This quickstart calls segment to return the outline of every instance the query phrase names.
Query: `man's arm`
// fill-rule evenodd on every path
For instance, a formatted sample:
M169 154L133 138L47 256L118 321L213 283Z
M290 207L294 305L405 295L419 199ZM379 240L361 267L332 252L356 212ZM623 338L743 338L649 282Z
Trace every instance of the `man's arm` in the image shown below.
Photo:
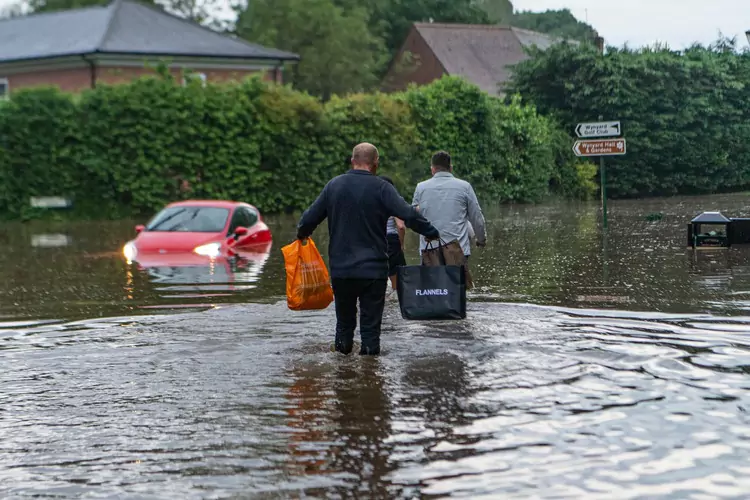
M405 234L405 226L404 222L400 219L396 217L395 220L397 227L400 243L402 250L404 246Z
M408 228L424 236L428 239L435 239L439 238L439 231L413 207L408 204L398 193L392 185L385 183L381 189L381 196L384 204L390 215L401 219Z
M468 192L467 215L475 234L476 238L477 246L486 246L486 231L485 220L477 198L472 186L468 185Z
M314 231L323 221L327 216L327 185L322 191L318 197L308 209L303 214L297 226L297 238L303 240L311 236Z
M412 206L418 209L420 201L421 191L418 185L415 189L415 191L412 200Z

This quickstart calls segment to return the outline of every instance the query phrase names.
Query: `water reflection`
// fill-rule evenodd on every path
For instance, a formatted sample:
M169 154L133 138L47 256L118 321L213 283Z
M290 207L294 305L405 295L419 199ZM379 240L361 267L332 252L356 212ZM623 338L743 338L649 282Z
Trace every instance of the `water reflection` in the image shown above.
M695 252L686 248L685 224L698 210L719 210L732 217L750 214L744 194L652 200L615 201L610 206L610 231L601 232L598 204L562 203L539 206L487 207L489 247L474 250L471 261L477 287L468 295L471 302L528 302L573 307L668 312L719 311L723 314L743 314L750 304L741 297L750 287L747 270L750 265L750 248L734 248L718 252ZM177 256L128 267L121 253L122 244L130 238L135 221L104 222L0 224L0 239L5 247L0 259L0 315L20 319L70 319L125 315L154 308L209 307L213 304L283 300L285 289L283 260L279 247L294 238L295 218L286 216L267 219L279 246L256 255L241 255L236 262L180 260ZM418 263L417 236L408 231L406 243L407 262ZM327 253L326 227L322 227L313 235L324 257ZM648 214L661 213L662 218L648 218Z
M326 375L320 371L315 371L311 368L298 367L290 372L293 382L288 391L289 406L286 410L288 418L288 425L292 431L289 440L288 446L290 458L286 466L287 473L295 475L327 474L330 469L329 463L334 452L333 447L334 430L329 419L330 408L333 404L327 392L323 390L320 377ZM314 443L313 447L308 443Z
M362 359L358 366L354 366L350 363L340 364L334 374L333 392L335 404L336 423L339 436L343 437L341 445L333 456L332 467L347 475L351 484L345 490L365 495L370 492L379 490L383 479L389 470L390 446L385 442L390 432L390 403L380 361L376 359Z
M254 288L254 286L233 285L236 283L252 283L258 280L271 253L253 254L250 258L244 255L231 258L206 259L206 263L197 265L187 264L181 265L164 261L159 265L138 265L139 270L146 270L153 284L195 285L195 288L185 287L161 287L160 290L218 290L235 291ZM200 286L207 284L215 285L211 287Z
M50 248L57 247L64 247L72 244L72 238L65 234L34 234L31 238L31 246L34 247Z
M291 473L324 476L323 481L329 488L312 487L306 491L317 496L334 493L344 496L355 494L362 495L382 490L384 479L390 470L391 445L387 442L391 427L390 417L391 403L387 391L384 369L379 359L363 359L351 358L338 363L297 366L289 373L294 381L288 393L293 405L288 409L289 426L295 430L289 441L290 461L286 469Z
M0 224L0 240L7 243L0 258L0 315L15 319L52 319L60 321L123 315L155 309L163 311L213 307L217 302L226 303L268 299L269 286L261 289L265 271L274 251L271 246L243 252L230 259L211 260L194 254L145 257L140 263L127 264L121 252L123 242L130 236L133 221L122 222L50 223Z
M166 299L165 303L140 305L139 307L149 309L200 308L212 306L212 303L196 302L205 299L214 300L225 297L238 298L242 292L255 289L270 255L271 245L267 244L264 248L249 252L245 251L230 257L223 256L215 258L189 254L154 255L149 258L140 258L137 263L128 264L128 282L130 283L131 266L137 266L138 270L147 273L154 292L162 299ZM132 288L132 284L125 284L126 292Z

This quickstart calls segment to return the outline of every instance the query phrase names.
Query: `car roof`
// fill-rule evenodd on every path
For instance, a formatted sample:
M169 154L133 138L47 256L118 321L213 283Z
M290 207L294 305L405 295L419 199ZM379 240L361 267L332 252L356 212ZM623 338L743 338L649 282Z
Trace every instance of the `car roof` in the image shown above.
M186 200L184 201L174 202L167 205L167 207L196 206L232 209L239 206L244 206L254 208L256 208L247 203L223 200Z

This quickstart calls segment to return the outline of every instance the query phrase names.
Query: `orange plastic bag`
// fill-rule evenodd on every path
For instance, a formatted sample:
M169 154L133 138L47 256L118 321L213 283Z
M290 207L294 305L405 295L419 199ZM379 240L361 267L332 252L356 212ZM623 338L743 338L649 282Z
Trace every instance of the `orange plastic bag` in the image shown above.
M311 238L307 238L306 243L296 240L281 249L285 260L286 276L286 291L288 307L292 310L314 310L327 308L334 299L328 271L324 261Z

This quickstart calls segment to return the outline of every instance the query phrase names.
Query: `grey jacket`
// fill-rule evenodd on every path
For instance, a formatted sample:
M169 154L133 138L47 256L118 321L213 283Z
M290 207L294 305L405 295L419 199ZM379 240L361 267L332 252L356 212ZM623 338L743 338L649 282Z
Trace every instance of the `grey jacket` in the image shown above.
M439 230L441 239L447 242L458 240L466 256L471 254L470 232L472 228L476 236L477 243L482 244L486 242L486 233L485 220L474 190L468 182L455 178L450 172L438 172L430 179L422 182L417 185L413 198L412 205L418 208L421 214ZM420 236L420 252L426 248L426 240Z

